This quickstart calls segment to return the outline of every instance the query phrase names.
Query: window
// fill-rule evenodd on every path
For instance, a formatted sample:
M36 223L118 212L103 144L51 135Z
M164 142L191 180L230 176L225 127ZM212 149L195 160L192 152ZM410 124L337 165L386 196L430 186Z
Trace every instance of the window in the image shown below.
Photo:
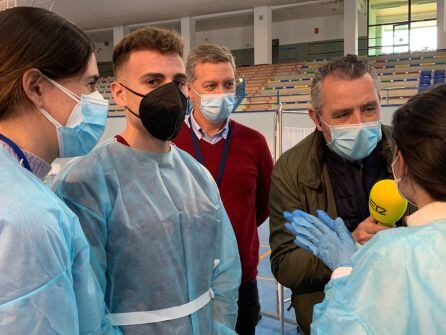
M437 47L437 24L436 17L437 5L436 0L368 0L368 55L373 55L403 53L411 51L420 51L435 50Z

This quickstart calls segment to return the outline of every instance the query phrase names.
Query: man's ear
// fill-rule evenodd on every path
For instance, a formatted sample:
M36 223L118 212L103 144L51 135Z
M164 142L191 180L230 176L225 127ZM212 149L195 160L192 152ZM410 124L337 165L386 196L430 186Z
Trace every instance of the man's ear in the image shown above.
M125 90L123 86L118 83L118 82L115 81L111 83L111 90L113 97L113 98L116 103L117 104L122 107L127 107L127 99Z
M194 102L195 102L195 99L194 98L196 94L193 89L192 87L192 83L189 81L188 81L186 86L187 88L187 94L190 100Z
M189 84L189 80L186 85L187 89L187 93L190 98L191 94L192 88L190 82Z
M200 98L194 89L193 90L192 82L188 81L187 86L187 90L188 96L192 105L198 108L199 108L200 104Z
M320 120L320 116L319 115L314 109L310 108L309 111L309 115L316 127L319 131L322 131L322 124Z

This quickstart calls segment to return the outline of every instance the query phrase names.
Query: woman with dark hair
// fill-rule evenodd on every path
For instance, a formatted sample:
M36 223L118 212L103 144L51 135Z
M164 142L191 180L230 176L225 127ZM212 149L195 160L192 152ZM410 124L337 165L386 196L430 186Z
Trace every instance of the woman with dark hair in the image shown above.
M95 89L98 73L96 61L90 41L86 35L71 23L52 13L39 8L19 7L0 12L0 260L0 334L101 334L101 320L104 310L96 280L90 266L89 247L77 218L41 181L50 170L50 165L57 157L71 157L86 154L95 146L104 129L109 104Z
M333 270L332 278L325 288L325 300L320 304L315 306L311 334L445 334L446 314L446 294L443 281L446 275L446 172L446 86L442 85L414 97L396 111L393 117L393 138L396 145L392 167L400 194L417 207L418 211L407 217L407 227L385 230L380 232L369 242L357 252L353 241L341 218L333 220L320 210L317 217L301 212L285 214L290 223L286 226L296 237L295 242L298 246L313 253Z

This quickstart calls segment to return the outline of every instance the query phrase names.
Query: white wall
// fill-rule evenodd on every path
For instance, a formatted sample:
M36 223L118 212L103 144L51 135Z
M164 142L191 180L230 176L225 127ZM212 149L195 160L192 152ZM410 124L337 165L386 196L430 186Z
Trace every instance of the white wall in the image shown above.
M100 62L110 62L112 61L113 49L113 43L109 41L107 46L102 42L94 42L95 47L97 51L96 52L97 61Z
M343 14L290 21L272 22L272 39L278 38L281 45L338 39L343 39ZM232 50L253 48L254 44L254 26L245 26L243 27L236 27L228 29L222 29L196 32L195 45L206 42L210 42L226 46ZM363 14L359 14L359 36L367 36L367 17ZM315 28L319 28L319 34L314 33Z
M299 20L278 22L272 23L272 37L279 39L281 45L290 44L337 39L343 38L343 15L335 15L333 16L322 17ZM317 34L313 33L315 28L319 28L319 33Z
M218 44L226 47L232 50L254 48L254 26L245 26L243 27L237 27L226 29L213 30L209 31L204 31L196 32L195 37L195 46L206 42Z
M344 34L343 30L344 18L343 14L298 20L277 22L273 23L272 30L273 38L278 38L281 45L287 44L304 43L316 41L321 41L337 39L342 39ZM359 13L358 16L358 26L359 36L367 36L367 18L365 14ZM314 30L315 28L319 28L319 33L315 35Z

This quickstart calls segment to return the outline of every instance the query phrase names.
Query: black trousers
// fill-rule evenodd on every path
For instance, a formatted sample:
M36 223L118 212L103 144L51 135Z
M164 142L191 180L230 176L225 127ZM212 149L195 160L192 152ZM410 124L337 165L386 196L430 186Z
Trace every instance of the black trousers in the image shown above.
M239 288L238 311L238 316L236 326L236 330L237 334L242 335L255 335L255 328L258 323L260 319L260 306L258 290L257 283L256 279L243 283Z

